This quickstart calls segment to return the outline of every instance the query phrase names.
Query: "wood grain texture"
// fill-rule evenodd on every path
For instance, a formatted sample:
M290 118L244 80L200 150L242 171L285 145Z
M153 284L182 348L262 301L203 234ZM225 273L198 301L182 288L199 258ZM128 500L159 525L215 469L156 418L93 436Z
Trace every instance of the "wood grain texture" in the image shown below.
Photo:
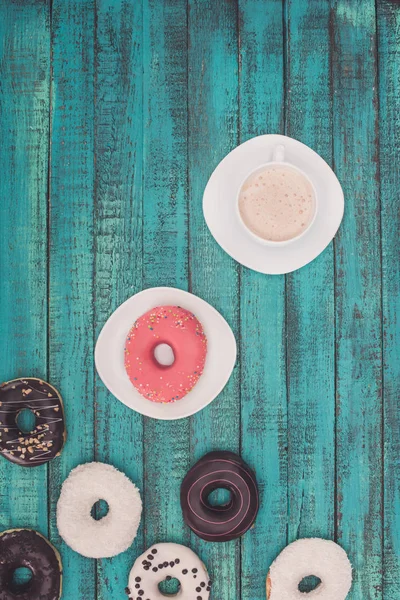
M185 0L145 0L143 7L143 67L144 71L143 92L144 151L143 192L143 277L144 287L165 285L188 289L187 160L187 36L186 31L187 9ZM145 547L159 541L188 542L188 533L184 530L179 498L181 482L189 466L189 420L167 422L145 419L144 440L145 498Z
M392 0L113 0L0 0L0 351L0 380L28 374L45 378L59 388L65 402L68 438L63 454L46 468L22 469L0 458L0 529L28 525L48 534L63 554L65 600L123 600L128 573L137 554L156 540L189 544L205 562L214 581L211 598L221 600L260 600L265 597L265 578L269 565L287 541L312 534L336 539L348 552L354 568L354 584L347 600L397 600L400 596L400 328L399 213L400 5ZM238 265L213 241L202 216L202 194L209 175L228 151L256 134L285 132L316 149L336 170L345 192L345 217L335 242L310 265L284 278L263 276ZM141 418L112 397L94 373L93 345L104 322L121 302L144 287L169 285L192 291L215 306L232 326L238 343L239 359L228 385L214 403L192 418L176 422L159 422ZM133 547L116 558L96 561L81 557L60 541L54 515L62 481L77 464L95 459L111 463L126 472L141 489L144 506L143 522ZM262 501L255 527L240 540L226 544L204 543L184 526L179 500L180 484L189 467L212 448L238 451L256 472Z
M287 542L287 426L285 304L285 276L267 276L241 267L240 319L241 393L241 438L242 456L255 470L261 498L260 510L255 525L241 540L241 599L246 600L260 600L265 598L265 578L269 566ZM241 0L239 8L240 70L239 74L240 142L265 133L284 133L284 62L283 7L280 1L266 3L262 0Z
M54 0L52 14L52 110L50 209L49 355L50 379L60 391L64 399L68 438L60 459L50 464L50 514L51 538L61 550L64 570L68 575L64 580L64 599L95 599L95 564L71 550L59 538L56 525L55 512L61 484L74 466L94 459L94 434L93 289L94 255L93 233L94 131L94 0Z
M333 15L334 155L335 167L344 190L346 205L344 220L337 236L336 251L336 317L337 471L337 540L348 552L354 568L354 583L349 599L382 599L382 465L381 438L382 434L381 307L380 211L377 157L377 74L374 2L365 0L353 2L340 0L334 3Z
M49 3L44 2L14 6L5 0L0 2L0 111L1 133L0 156L1 171L0 176L0 342L0 382L22 376L47 377L47 188L48 158L50 43ZM47 465L31 469L20 467L0 457L0 530L13 526L32 526L47 535Z
M287 276L286 302L287 334L288 417L289 541L304 537L334 538L335 434L334 324L334 270L333 243L309 265ZM332 162L332 111L330 73L329 3L312 0L300 2L288 0L286 13L287 47L286 87L287 91L287 134L309 145L331 164Z
M383 374L384 391L383 422L384 483L383 578L383 596L385 600L394 600L400 597L400 472L399 468L400 442L400 289L399 253L400 209L399 198L400 176L398 167L400 160L400 14L399 7L388 1L378 2L377 22L378 26L379 68L380 144L380 180L382 221L381 226L382 238L383 358L384 369Z
M223 0L217 2L189 1L189 17L188 21L189 49L188 65L189 73L189 159L190 275L191 291L212 304L227 320L239 342L239 267L214 241L205 224L202 212L202 196L206 182L219 161L238 144L238 15L236 3ZM227 386L214 402L191 419L191 465L210 450L230 450L238 452L240 448L240 403L239 370L237 365ZM213 596L222 600L237 599L240 595L240 540L229 543L208 543L191 534L191 545L208 566L213 584Z
M98 0L96 6L95 87L95 252L95 325L96 337L112 312L125 300L142 289L142 145L143 141L142 106L142 3L131 4L121 0ZM98 378L96 384L96 415L95 419L96 459L114 465L125 473L139 488L143 497L143 421L141 416L116 400ZM143 551L143 532L142 527L135 542L129 550L113 558L98 561L97 574L97 599L122 598L135 557Z

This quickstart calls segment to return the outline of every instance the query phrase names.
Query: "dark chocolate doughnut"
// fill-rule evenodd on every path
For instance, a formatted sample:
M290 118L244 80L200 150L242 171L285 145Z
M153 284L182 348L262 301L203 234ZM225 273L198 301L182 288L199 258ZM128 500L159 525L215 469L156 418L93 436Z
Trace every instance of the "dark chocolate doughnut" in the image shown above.
M191 468L184 479L181 488L181 505L185 522L199 537L207 541L222 542L236 539L245 533L254 523L259 508L259 498L256 480L253 472L239 456L231 452L222 451L208 453ZM208 501L209 494L217 488L223 488L231 492L231 500L225 506L212 506Z
M57 551L46 538L34 531L26 529L16 529L0 533L0 600L57 600L61 597L62 579L62 568L60 556ZM13 574L16 569L22 567L27 567L32 573L32 579L22 586L16 586L13 581Z
M47 462L60 454L66 438L63 404L61 397L55 388L42 380L34 378L22 378L3 383L0 387L0 453L10 461L22 466L31 467L37 466ZM30 433L22 433L17 424L18 414L24 409L30 409L35 416L35 427Z

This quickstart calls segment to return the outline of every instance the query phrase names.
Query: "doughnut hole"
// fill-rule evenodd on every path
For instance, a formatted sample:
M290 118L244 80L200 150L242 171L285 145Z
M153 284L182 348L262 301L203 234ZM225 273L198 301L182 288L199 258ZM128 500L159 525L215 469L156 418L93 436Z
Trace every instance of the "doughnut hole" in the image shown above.
M228 489L222 488L218 488L209 493L207 500L208 504L213 507L225 507L229 505L232 501L232 497L231 493Z
M310 575L305 577L299 582L298 588L301 593L309 593L315 590L321 583L321 579L318 577L314 575Z
M156 345L154 349L154 358L156 362L159 366L166 367L172 366L175 361L175 356L172 348L169 344L163 343L159 343L161 344Z
M34 430L36 422L36 418L32 410L27 408L25 408L19 412L16 417L16 424L17 426L23 434L27 434L32 432Z
M10 574L10 580L9 587L11 592L16 595L20 595L24 593L29 589L33 576L32 571L28 567L22 566L12 570Z
M180 581L177 579L169 576L159 583L158 587L160 592L163 596L170 597L176 596L180 590Z
M100 499L93 505L91 511L91 515L94 520L99 521L105 517L109 512L109 507L108 503L104 500Z

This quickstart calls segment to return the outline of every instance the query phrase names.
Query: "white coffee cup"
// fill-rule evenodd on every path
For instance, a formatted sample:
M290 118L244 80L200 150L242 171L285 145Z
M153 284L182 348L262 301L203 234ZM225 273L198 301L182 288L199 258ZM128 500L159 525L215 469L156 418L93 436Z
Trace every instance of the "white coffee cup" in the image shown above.
M313 183L303 170L289 162L285 161L285 149L284 145L280 144L274 147L272 160L259 166L248 174L244 179L238 189L236 203L236 209L239 221L241 225L252 238L266 245L277 246L284 246L299 240L309 231L315 221L318 208L317 194ZM260 236L256 233L252 231L244 221L241 214L239 206L239 200L241 191L246 182L255 174L271 167L279 167L287 168L298 173L307 181L311 188L313 193L313 214L304 230L300 233L286 240L270 240Z

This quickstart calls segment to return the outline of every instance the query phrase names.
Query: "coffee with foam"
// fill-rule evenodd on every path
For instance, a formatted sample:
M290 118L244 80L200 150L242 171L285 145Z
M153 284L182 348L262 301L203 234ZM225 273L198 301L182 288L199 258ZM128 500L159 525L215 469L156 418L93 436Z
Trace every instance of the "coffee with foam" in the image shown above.
M300 236L308 228L312 221L315 213L315 196L313 188L309 180L299 171L289 165L273 163L262 168L250 175L241 188L239 196L239 212L245 226L255 235L267 241L276 242L285 242Z

